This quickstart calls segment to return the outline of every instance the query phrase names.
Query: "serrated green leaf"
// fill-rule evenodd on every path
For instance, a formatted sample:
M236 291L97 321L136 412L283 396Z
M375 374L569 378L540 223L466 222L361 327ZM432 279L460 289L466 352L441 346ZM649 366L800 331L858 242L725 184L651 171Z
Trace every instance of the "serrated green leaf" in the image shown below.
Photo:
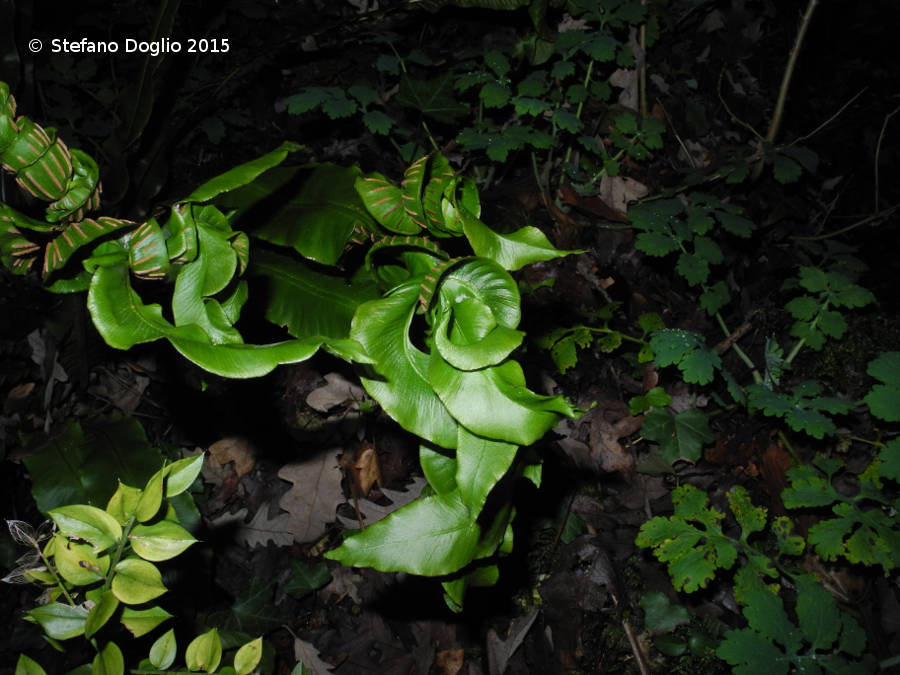
M807 266L803 266L799 269L798 276L798 280L800 285L807 290L813 293L818 293L827 289L829 282L828 275L822 269Z
M788 675L790 666L790 662L780 650L766 637L751 629L744 629L727 631L723 640L716 649L716 656L734 667L732 672L738 675Z
M404 73L401 77L399 90L395 98L396 102L401 105L413 108L440 122L448 124L455 124L458 118L467 114L469 110L467 105L457 100L453 94L453 72L448 70L444 75L428 80L421 80L413 78Z
M694 383L703 385L708 384L713 380L715 370L721 368L721 358L713 349L701 348L693 351L689 354L677 365L682 372L684 381L690 383Z
M678 242L670 235L659 232L640 232L635 239L635 248L648 254L659 257L664 256L678 249Z
M508 103L512 96L512 92L507 86L495 81L489 81L482 86L479 93L479 98L483 101L485 108L498 108L502 107Z
M366 127L372 134L385 136L389 134L393 128L395 123L392 117L379 110L368 110L363 113L363 121Z
M847 328L847 324L842 314L836 311L827 310L820 312L818 320L817 327L825 335L832 338L838 339L842 338Z
M880 476L900 482L900 438L894 438L886 443L884 447L880 450L878 457L879 462L878 469Z
M835 423L817 410L797 407L795 406L788 411L784 418L787 423L796 431L802 431L808 434L814 438L821 439L826 435L833 435L836 431Z
M726 305L730 302L730 293L728 288L723 281L717 281L709 287L705 288L699 299L700 306L711 316L715 315Z
M550 102L543 99L523 96L516 96L511 99L516 115L523 116L536 116L540 115L552 107Z
M820 309L821 305L814 297L804 295L793 299L785 305L785 309L796 319L807 321L812 319Z
M782 154L776 154L774 158L773 167L773 175L778 182L785 184L796 182L800 177L802 173L802 168L796 161Z
M838 638L841 627L841 614L834 598L824 587L813 578L804 575L797 582L798 593L796 606L796 610L799 626L806 641L811 642L811 651L815 652L829 650Z
M765 527L767 516L767 509L753 505L745 488L741 486L733 486L728 493L729 505L741 529L741 539L745 540L754 532L762 531Z
M744 238L749 238L755 228L753 222L742 216L724 211L716 211L716 217L724 229L733 235Z
M678 258L676 269L679 274L691 285L696 285L706 283L709 276L709 264L707 260L697 255L688 253L681 253Z
M821 477L812 467L806 466L793 467L787 471L787 476L791 483L790 487L782 492L782 501L786 508L793 508L827 506L841 498L828 481Z

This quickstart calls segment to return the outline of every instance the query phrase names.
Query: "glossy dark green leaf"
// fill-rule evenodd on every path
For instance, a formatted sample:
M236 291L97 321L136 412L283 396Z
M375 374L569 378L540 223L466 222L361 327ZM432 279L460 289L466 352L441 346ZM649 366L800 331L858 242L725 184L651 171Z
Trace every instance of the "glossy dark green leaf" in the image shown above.
M366 390L403 428L441 447L455 448L457 440L457 424L436 394L428 379L429 356L413 344L409 332L418 303L419 284L414 281L398 288L385 298L368 302L359 307L352 322L351 337L361 344L374 361L376 372L360 378Z
M429 382L452 416L471 431L480 436L527 446L537 441L558 422L560 415L574 416L575 410L561 397L540 396L527 389L521 367L514 361L477 371L461 371L453 367L437 354L432 354L428 372Z
M303 263L266 251L259 251L254 254L250 273L266 278L269 285L269 294L267 299L266 318L277 325L285 326L291 335L298 338L321 336L340 338L348 337L353 316L360 304L379 296L373 283L349 283L341 277L328 275L315 271Z
M293 247L299 254L323 264L330 265L337 263L355 228L359 226L369 230L374 229L374 222L353 186L361 173L358 167L343 167L326 163L314 168L303 181L302 186L296 193L291 195L253 231L254 236L274 244Z
M271 152L256 159L236 167L208 181L193 191L183 202L206 202L222 194L239 188L251 182L266 171L282 163L289 154L298 150L302 147L290 141L286 141L277 148Z
M422 498L398 510L386 518L371 525L360 533L347 537L340 547L326 554L328 558L356 566L369 566L381 571L400 571L427 576L435 576L453 573L469 563L476 553L480 530L469 508L465 505L459 491Z
M85 423L84 429L77 421L70 421L59 434L22 459L32 477L32 493L40 509L45 513L59 506L82 503L98 506L105 506L115 490L115 483L110 480L110 476L117 476L124 482L143 485L164 461L161 454L149 444L141 426L135 419L126 417Z

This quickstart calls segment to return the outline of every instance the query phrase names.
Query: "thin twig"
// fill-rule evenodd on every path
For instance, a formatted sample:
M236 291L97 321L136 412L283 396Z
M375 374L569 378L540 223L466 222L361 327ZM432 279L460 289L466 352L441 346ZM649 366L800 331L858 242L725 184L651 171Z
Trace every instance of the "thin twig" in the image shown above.
M672 119L667 110L661 101L657 99L656 103L660 106L678 143L688 159L693 169L697 169L697 163L692 154L685 144L677 130Z
M751 125L740 118L731 110L722 94L722 89L721 85L725 70L724 66L718 78L717 91L718 98L733 121L748 129L759 141L763 140L762 135Z
M880 195L879 190L879 158L883 140L888 122L900 109L900 105L886 116L883 122L876 146L874 161L874 208L876 212L879 208Z
M813 241L818 241L841 235L852 230L882 218L886 218L891 215L900 208L900 202L890 207L881 210L838 230L819 235L809 236L799 236L795 235L790 237L792 240Z
M796 139L789 144L794 145L801 143L817 134L823 129L835 120L860 96L869 88L865 87L852 97L844 104L832 115L823 122L812 131Z

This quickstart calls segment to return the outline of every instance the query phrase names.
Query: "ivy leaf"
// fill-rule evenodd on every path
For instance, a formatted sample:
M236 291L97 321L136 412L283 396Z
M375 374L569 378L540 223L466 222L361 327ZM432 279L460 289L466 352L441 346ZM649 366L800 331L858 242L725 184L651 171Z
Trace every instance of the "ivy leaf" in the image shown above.
M662 408L655 408L646 415L641 432L644 437L659 444L661 453L664 459L671 464L679 460L694 462L701 457L703 444L712 442L715 437L709 428L707 416L699 409L689 409L677 414Z
M671 604L669 599L662 591L649 591L640 598L639 603L645 614L645 624L651 631L663 633L671 632L681 625L689 623L690 615L685 607Z

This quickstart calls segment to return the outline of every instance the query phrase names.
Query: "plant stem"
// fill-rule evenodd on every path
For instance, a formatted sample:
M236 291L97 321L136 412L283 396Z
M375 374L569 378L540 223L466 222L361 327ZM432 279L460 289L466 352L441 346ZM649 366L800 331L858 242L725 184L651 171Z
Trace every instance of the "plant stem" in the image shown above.
M780 129L784 110L793 74L802 44L814 11L819 0L810 0L804 14L782 78L779 93L771 123L766 136L766 141L773 143Z
M136 522L136 516L131 516L123 529L123 533L122 538L118 541L116 549L111 559L108 574L101 590L106 591L110 589L116 566L121 559L123 553L125 548L128 544L128 537Z
M74 600L67 590L63 581L59 576L57 572L45 555L39 546L35 546L36 549L40 558L43 562L47 569L53 576L57 583L57 585L66 599L70 606L75 607L76 605Z

